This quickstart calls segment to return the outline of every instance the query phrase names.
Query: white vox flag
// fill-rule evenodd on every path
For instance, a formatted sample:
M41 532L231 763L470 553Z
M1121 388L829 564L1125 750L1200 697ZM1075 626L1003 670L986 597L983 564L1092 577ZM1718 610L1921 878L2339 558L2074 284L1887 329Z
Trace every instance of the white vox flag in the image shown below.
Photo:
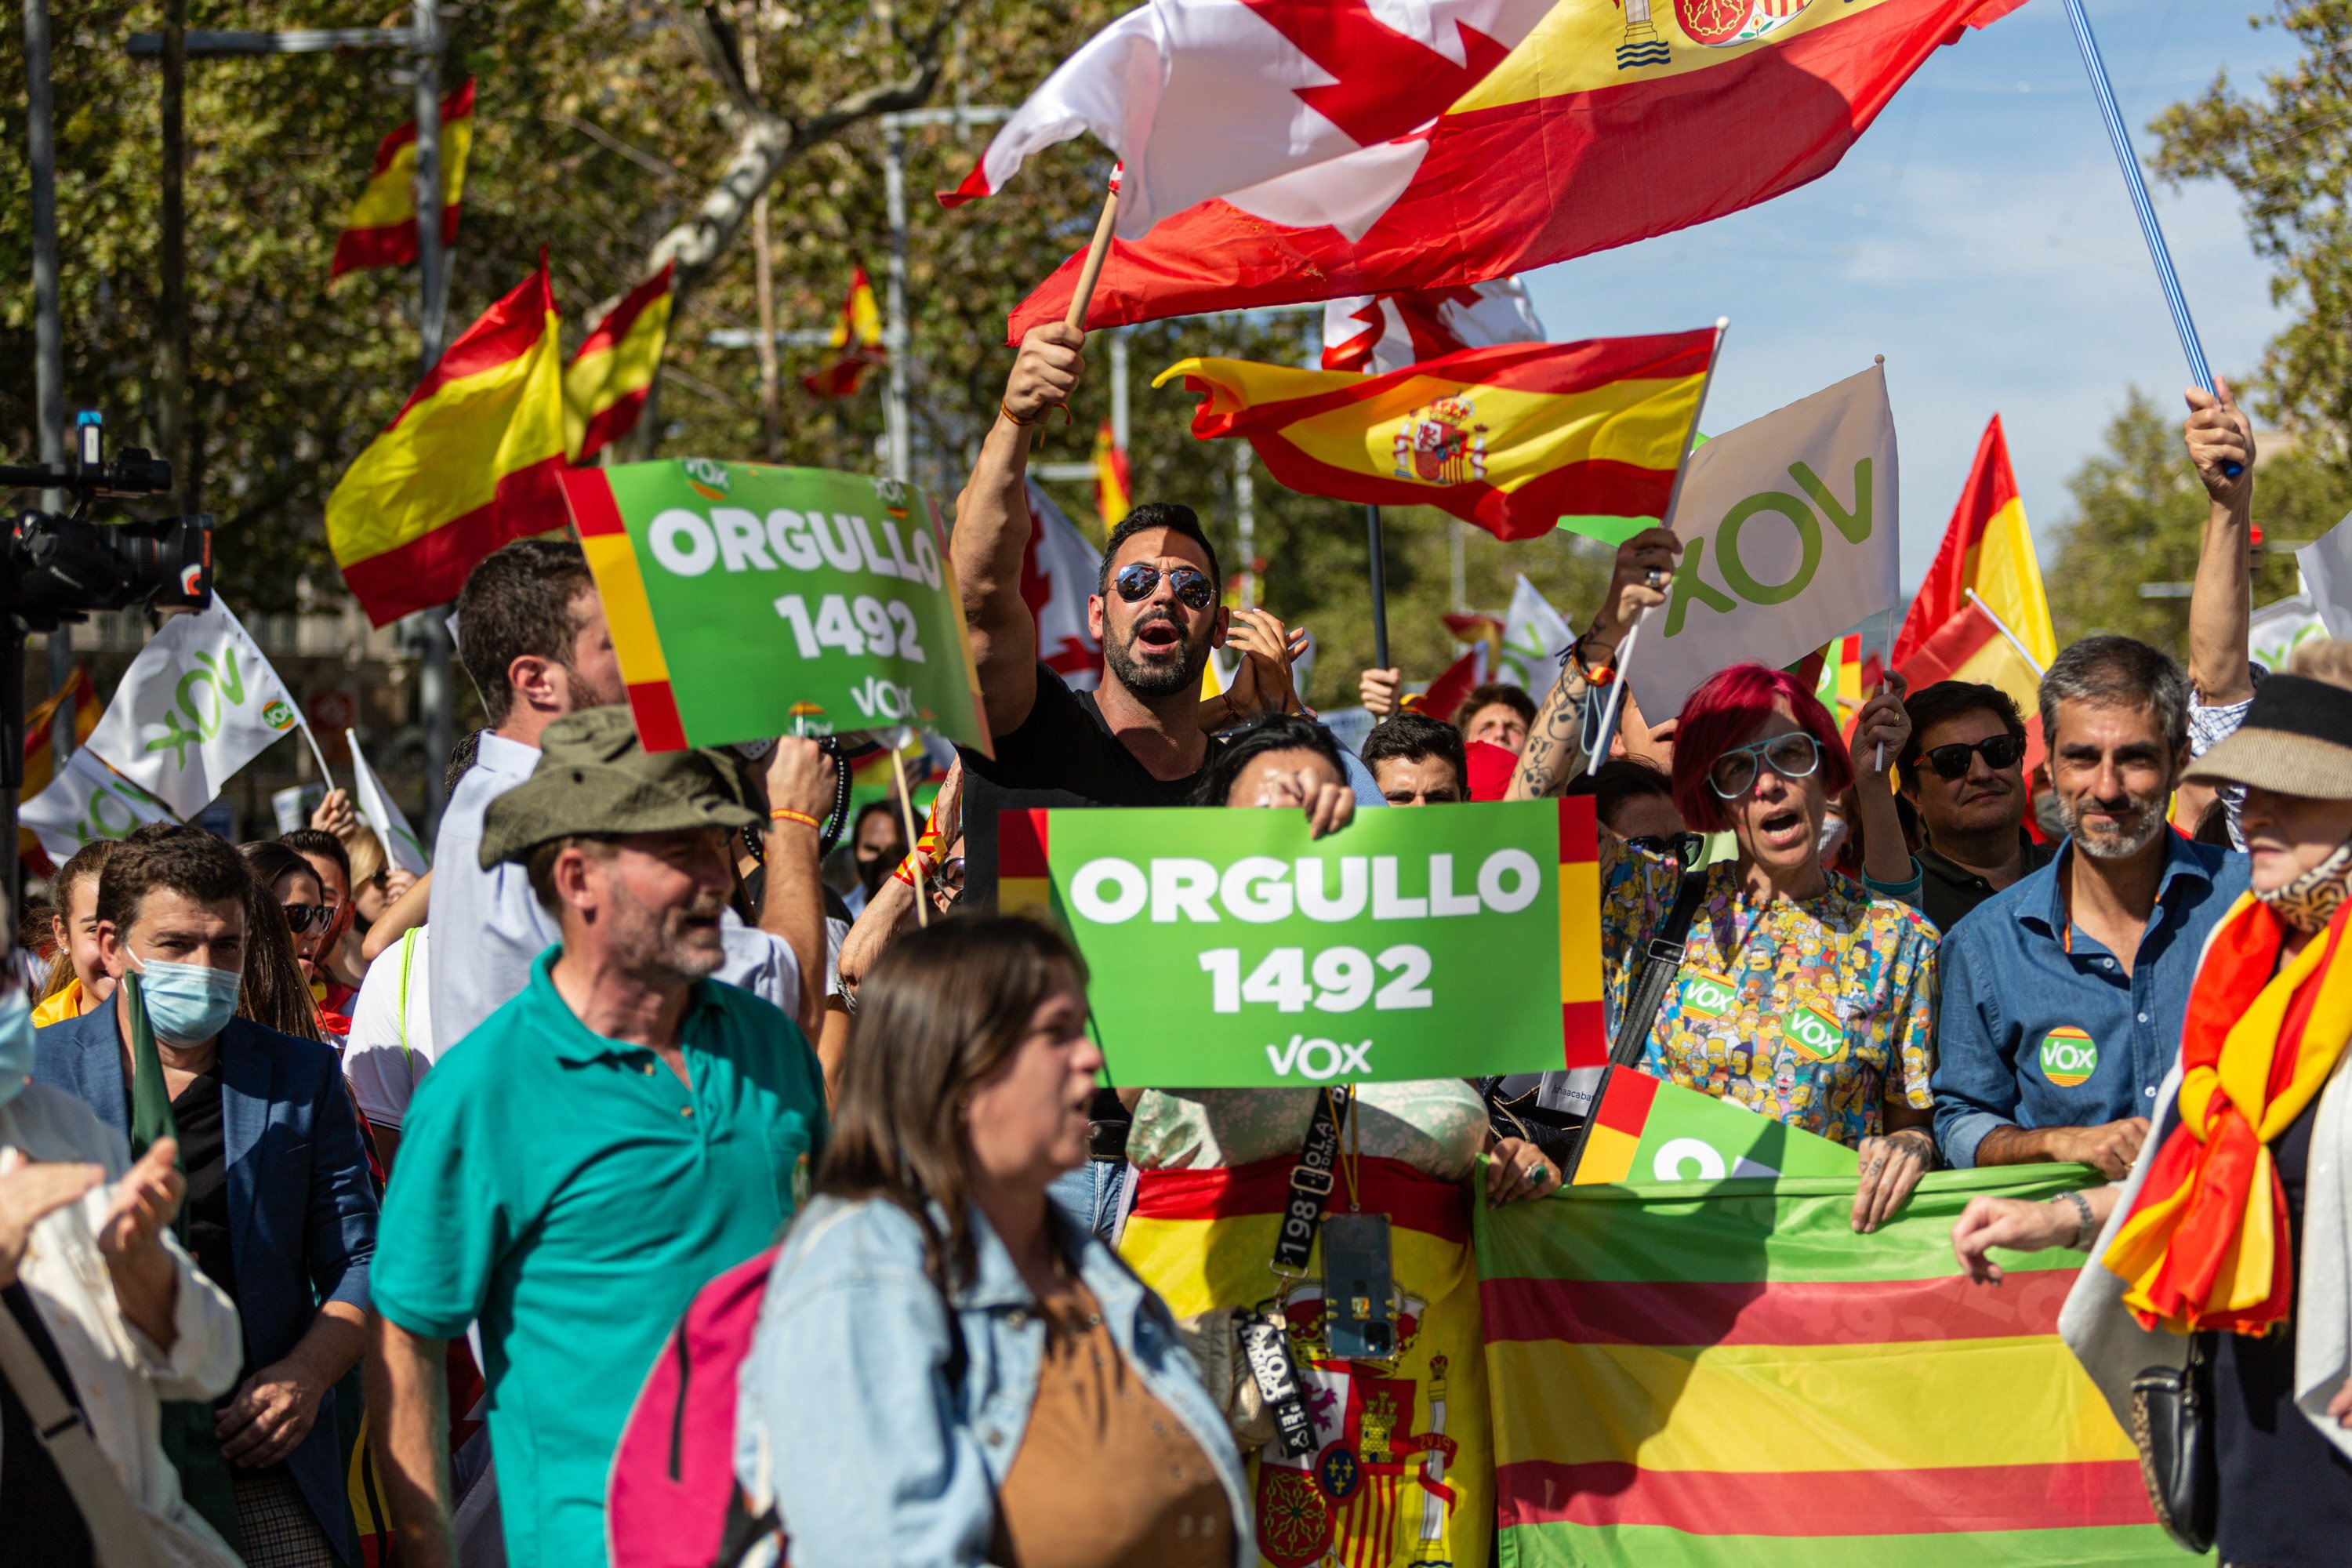
M420 877L431 868L429 855L399 807L383 788L364 756L355 731L346 730L353 783L353 799L360 818L375 832L392 866Z
M2316 540L2294 551L2306 598L2312 610L2325 625L2331 638L2352 639L2352 517L2346 518Z
M1644 714L1654 723L1677 713L1693 689L1717 670L1748 661L1782 668L1866 620L1899 605L1896 437L1881 367L1874 367L1707 442L1689 458L1673 525L1685 545L1665 606L1645 616L1627 672Z
M182 819L192 817L217 795L227 779L302 721L283 682L218 595L204 612L172 616L135 658L86 744L119 773L152 794Z
M2330 637L2328 626L2307 595L2296 594L2253 611L2250 623L2249 658L2273 673L2284 669L2294 650L2305 641Z
M1101 553L1033 479L1026 488L1033 529L1024 559L1020 589L1036 624L1038 657L1074 689L1092 689L1099 679L1103 649L1089 629L1088 602L1097 586Z
M71 752L65 766L39 794L19 809L20 826L33 832L52 861L60 865L83 845L98 838L120 840L145 823L173 820L173 815L153 796L113 773L105 763L84 749Z
M1541 700L1558 677L1559 657L1574 639L1573 630L1524 576L1518 575L1507 614L1501 657L1494 678L1512 681Z

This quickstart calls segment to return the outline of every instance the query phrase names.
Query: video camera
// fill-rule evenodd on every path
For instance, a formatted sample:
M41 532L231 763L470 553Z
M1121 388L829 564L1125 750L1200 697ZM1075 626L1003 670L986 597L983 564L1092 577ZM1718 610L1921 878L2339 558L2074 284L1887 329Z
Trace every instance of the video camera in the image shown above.
M170 465L144 449L128 447L109 462L102 455L102 416L86 410L78 418L75 461L66 467L0 466L0 489L32 488L65 490L73 497L71 510L62 514L30 510L14 518L0 543L0 616L14 616L22 630L48 630L93 611L147 605L164 612L202 611L211 604L211 543L214 521L209 515L98 523L89 518L93 503L168 492L173 482Z

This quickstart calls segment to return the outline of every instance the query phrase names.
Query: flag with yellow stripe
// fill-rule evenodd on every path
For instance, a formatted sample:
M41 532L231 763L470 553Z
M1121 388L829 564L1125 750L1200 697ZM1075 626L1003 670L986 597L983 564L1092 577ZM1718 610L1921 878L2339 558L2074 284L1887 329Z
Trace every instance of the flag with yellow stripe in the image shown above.
M1181 375L1189 388L1206 394L1192 420L1196 437L1247 437L1278 481L1302 493L1367 504L1434 506L1507 541L1538 537L1565 514L1662 520L1689 441L1719 334L1709 329L1683 333L1473 349L1374 376L1224 359L1186 359L1160 374L1155 386Z
M352 270L405 266L416 259L415 124L413 119L388 134L378 146L368 180L339 235L331 264L331 282ZM461 200L472 135L476 85L471 78L441 100L438 153L442 197L441 242L445 247L455 243L458 229Z
M54 728L62 710L69 715L73 750L80 749L99 722L101 710L86 666L76 664L63 685L26 716L23 730L23 779L19 793L19 801L31 802L47 788L54 774ZM47 877L53 867L32 830L19 826L19 857L38 876ZM66 636L62 630L50 635Z
M646 405L662 357L674 300L674 263L667 263L616 301L591 329L562 376L567 452L573 462L583 461L626 435L635 426Z
M494 305L454 342L391 423L353 462L327 501L326 522L330 547L350 587L375 626L455 598L472 566L511 540L565 528L569 521L559 482L565 467L564 416L557 313L543 255L538 270Z
M1896 1218L1868 1236L1852 1232L1853 1176L1790 1176L1570 1186L1550 1200L1492 1210L1474 1205L1494 1429L1500 1561L1507 1568L1837 1568L2160 1564L2182 1560L2153 1521L2133 1443L2057 1333L2058 1313L2084 1258L2070 1251L2001 1256L2002 1287L1971 1285L1955 1268L1948 1235L1961 1209L1978 1194L2041 1201L2084 1183L2080 1167L2036 1166L1930 1173Z

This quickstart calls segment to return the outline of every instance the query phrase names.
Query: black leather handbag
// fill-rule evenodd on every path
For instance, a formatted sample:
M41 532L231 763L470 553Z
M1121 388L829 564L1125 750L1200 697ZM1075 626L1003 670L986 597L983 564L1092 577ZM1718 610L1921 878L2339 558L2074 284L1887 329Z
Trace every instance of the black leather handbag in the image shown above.
M2155 1366L2139 1373L2131 1384L2133 1428L2145 1483L2158 1521L2175 1542L2191 1552L2202 1554L2213 1548L2220 1484L2212 1430L2213 1405L2210 1366L2203 1334L2191 1335L2187 1363L2179 1368Z

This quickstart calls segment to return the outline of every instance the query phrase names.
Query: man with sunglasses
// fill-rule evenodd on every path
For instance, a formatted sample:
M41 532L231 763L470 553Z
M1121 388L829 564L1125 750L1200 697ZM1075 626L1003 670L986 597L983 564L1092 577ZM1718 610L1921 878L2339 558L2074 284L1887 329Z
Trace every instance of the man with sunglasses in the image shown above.
M1096 690L1077 693L1040 660L1034 616L1020 590L1031 521L1025 489L1027 458L1036 423L1073 396L1082 371L1084 333L1059 322L1034 328L1024 339L977 465L959 500L950 546L995 751L993 760L967 753L970 773L1001 789L1055 789L1103 805L1185 805L1209 760L1213 731L1297 706L1288 670L1298 640L1266 611L1222 608L1218 559L1192 508L1162 501L1137 506L1109 536L1088 610L1089 630L1104 648L1105 667ZM1202 702L1201 679L1213 647L1229 646L1244 655L1234 684L1224 695Z
M2048 863L2055 852L2023 831L2030 798L2021 770L2027 744L2025 727L2012 699L1995 686L1947 679L1927 687L1906 700L1913 734L1898 761L1898 786L1917 812L1927 841L1917 855L1924 877L1922 909L1940 931L1948 932L1960 919L1987 900Z

